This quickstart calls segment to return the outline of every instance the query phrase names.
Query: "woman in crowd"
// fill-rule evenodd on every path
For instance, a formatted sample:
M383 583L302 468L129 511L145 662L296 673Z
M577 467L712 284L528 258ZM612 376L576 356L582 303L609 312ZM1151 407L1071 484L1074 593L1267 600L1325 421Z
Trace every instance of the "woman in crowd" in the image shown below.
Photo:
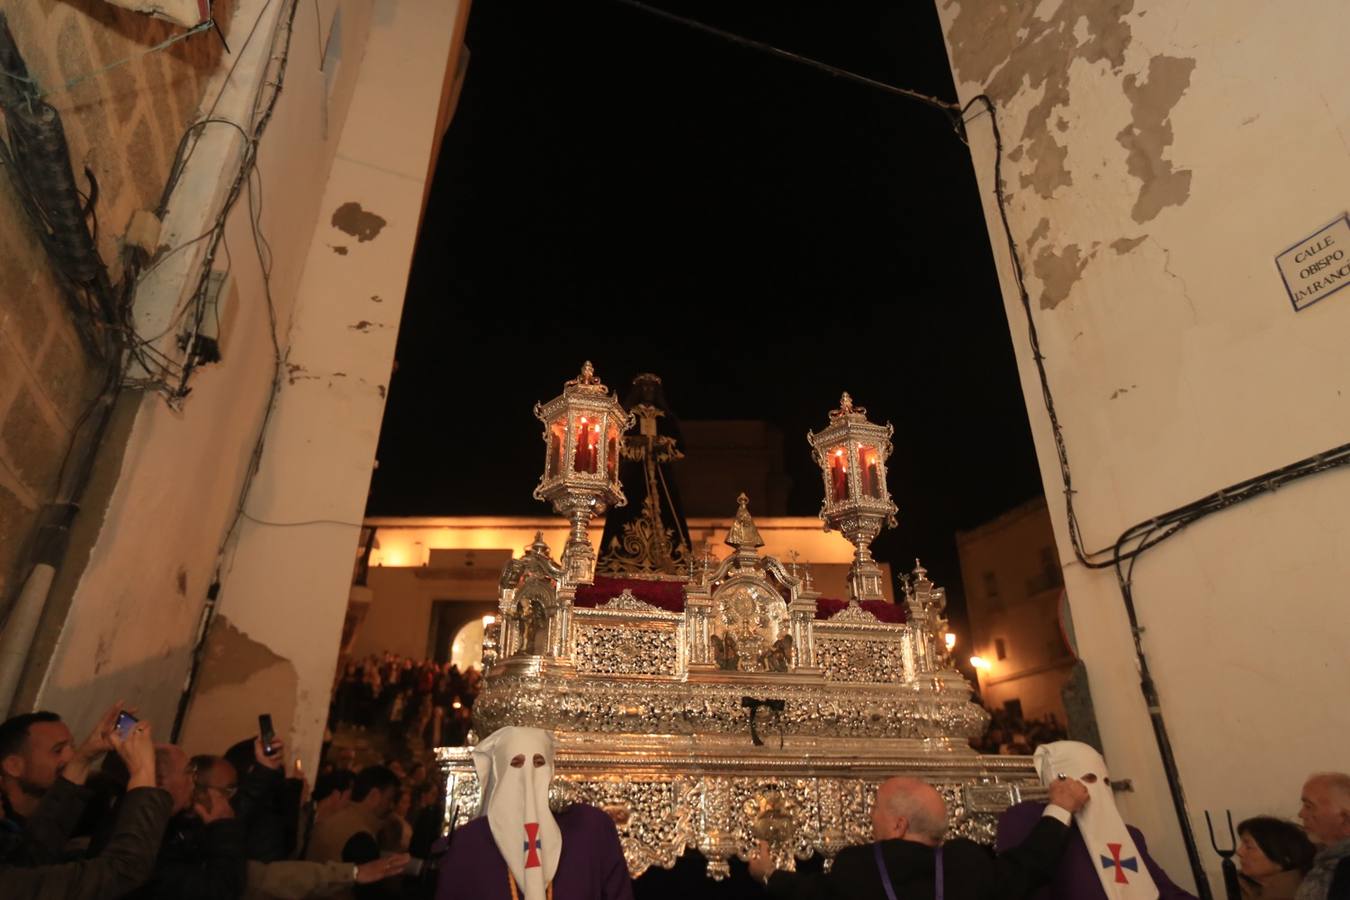
M1294 824L1274 817L1262 816L1248 819L1240 823L1237 829L1240 840L1237 855L1241 872L1240 881L1244 900L1294 900L1301 882L1311 866L1315 853L1313 845L1301 828Z

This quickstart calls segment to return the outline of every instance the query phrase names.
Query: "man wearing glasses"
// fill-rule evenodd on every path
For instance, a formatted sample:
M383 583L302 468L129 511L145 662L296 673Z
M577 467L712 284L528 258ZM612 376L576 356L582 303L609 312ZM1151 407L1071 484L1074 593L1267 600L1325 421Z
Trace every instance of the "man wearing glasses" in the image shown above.
M151 882L135 896L144 900L166 900L192 897L201 900L237 900L243 893L246 882L245 837L230 802L239 788L234 767L220 757L203 755L189 758L175 745L162 745L158 750L164 787L174 796L176 813L170 821Z
M193 810L206 824L234 817L234 813L231 802L238 790L238 780L234 767L222 758L206 755L191 758L190 764L194 774L194 785Z

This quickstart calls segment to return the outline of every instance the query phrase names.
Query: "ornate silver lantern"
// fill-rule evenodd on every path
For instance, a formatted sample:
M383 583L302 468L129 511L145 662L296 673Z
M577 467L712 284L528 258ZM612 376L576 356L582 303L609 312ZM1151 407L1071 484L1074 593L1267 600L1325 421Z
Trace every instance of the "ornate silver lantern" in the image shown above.
M870 544L885 524L895 528L897 508L890 497L886 482L886 461L892 451L891 439L894 429L889 423L883 426L869 422L864 408L854 406L848 392L841 396L840 408L829 413L830 424L819 433L807 431L814 458L822 470L825 494L820 515L827 530L837 529L855 545L855 556L850 571L850 606L862 600L882 600L882 572L871 556Z
M569 518L572 527L562 555L562 564L571 583L589 583L593 576L595 554L588 537L589 520L609 507L627 504L618 475L621 436L632 425L632 419L595 375L593 365L587 360L577 378L566 382L562 394L549 402L535 405L534 412L544 425L543 438L546 448L544 473L532 496L552 503L555 512Z

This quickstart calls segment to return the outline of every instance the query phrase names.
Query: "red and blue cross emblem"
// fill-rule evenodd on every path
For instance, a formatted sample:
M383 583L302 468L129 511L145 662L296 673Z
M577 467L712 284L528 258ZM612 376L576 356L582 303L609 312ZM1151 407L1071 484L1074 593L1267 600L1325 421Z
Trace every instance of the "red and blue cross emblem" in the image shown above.
M1101 867L1104 869L1115 868L1115 884L1129 884L1125 874L1126 869L1138 873L1138 857L1121 858L1122 845L1118 843L1108 843L1107 847L1112 856L1100 855Z
M525 869L542 866L538 852L542 847L542 840L538 837L539 823L525 823L524 827L526 832L527 839L524 843L523 850L527 853L525 864Z

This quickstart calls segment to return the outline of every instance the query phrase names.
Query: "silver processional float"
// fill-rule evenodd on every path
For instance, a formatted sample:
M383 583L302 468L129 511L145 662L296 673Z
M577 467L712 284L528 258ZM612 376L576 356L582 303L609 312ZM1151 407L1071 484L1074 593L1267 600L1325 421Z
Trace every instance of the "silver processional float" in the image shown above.
M823 603L806 570L759 553L762 542L742 493L726 538L729 556L694 558L682 528L662 519L658 490L647 490L641 512L623 525L600 569L622 578L599 576L587 529L592 516L625 505L620 461L639 463L650 488L678 449L656 427L663 411L644 401L625 411L587 363L557 398L534 408L544 427L545 467L535 494L572 524L559 562L540 538L504 568L499 583L499 613L484 635L483 687L474 705L470 743L508 724L551 730L558 740L552 803L590 802L614 818L633 878L653 865L670 868L687 848L703 853L712 879L726 877L732 856L747 860L758 840L767 840L782 870L817 853L829 858L845 846L871 841L870 807L877 783L896 774L924 778L944 794L954 834L991 843L998 815L1009 806L1042 793L1030 757L980 755L967 744L987 726L988 714L971 700L971 686L951 665L945 641L945 595L919 564L903 581L903 604L887 602L869 544L897 512L885 482L893 427L871 423L846 393L824 429L807 435L825 484L821 520L854 544L847 605ZM447 825L459 825L477 815L479 789L468 747L444 747L435 752L447 782Z

